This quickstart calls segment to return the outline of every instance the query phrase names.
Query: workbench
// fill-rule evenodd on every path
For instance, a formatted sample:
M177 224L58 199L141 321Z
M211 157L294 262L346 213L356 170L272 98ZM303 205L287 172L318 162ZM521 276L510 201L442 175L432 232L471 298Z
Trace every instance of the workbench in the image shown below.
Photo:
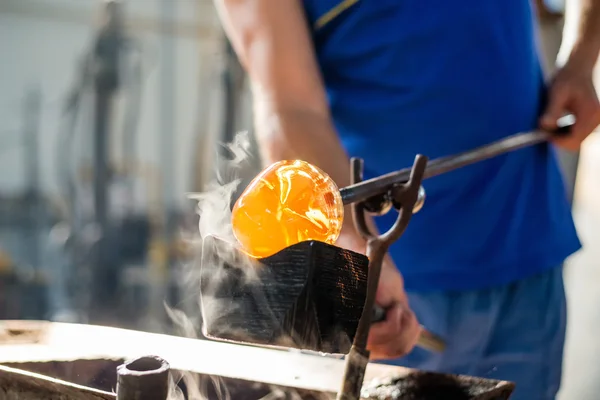
M124 360L150 355L158 356L168 361L175 381L183 373L196 374L200 382L211 382L204 396L209 399L217 399L215 383L230 392L231 399L260 399L270 392L282 394L283 398L290 398L290 393L299 394L302 399L333 398L340 385L345 365L342 359L285 350L186 338L107 327L37 321L2 321L0 325L0 399L115 399L116 375L115 370ZM508 399L514 388L513 383L462 376L454 376L416 371L400 367L370 363L366 369L365 390L370 393L378 393L376 398L425 400L432 399L467 400L495 400ZM381 385L389 387L384 390L367 391Z

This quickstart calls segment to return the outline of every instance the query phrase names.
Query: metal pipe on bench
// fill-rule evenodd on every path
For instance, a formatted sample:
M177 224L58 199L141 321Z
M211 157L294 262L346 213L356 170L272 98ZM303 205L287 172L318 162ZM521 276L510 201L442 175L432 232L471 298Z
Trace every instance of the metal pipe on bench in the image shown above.
M169 393L169 380L170 366L164 359L154 356L146 356L129 361L117 367L117 400L166 400Z

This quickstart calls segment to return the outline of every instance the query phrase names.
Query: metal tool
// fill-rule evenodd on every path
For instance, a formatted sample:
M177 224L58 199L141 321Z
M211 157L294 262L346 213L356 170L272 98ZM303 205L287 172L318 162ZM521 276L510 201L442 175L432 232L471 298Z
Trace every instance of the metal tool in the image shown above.
M139 399L150 400L167 400L169 393L169 381L170 365L163 359L156 356L144 356L124 363L117 368L117 388L116 400L135 400Z
M369 269L367 295L362 314L351 349L347 357L345 373L341 389L338 393L337 400L359 400L366 368L370 354L366 347L375 305L375 296L379 281L382 264L390 245L400 238L406 229L413 214L413 209L418 200L421 184L427 163L427 157L417 154L407 182L396 185L389 189L391 198L398 207L399 214L395 223L388 231L380 235L371 232L367 223L364 203L358 202L352 204L352 215L355 226L360 235L367 241L367 256L369 260ZM352 183L356 185L362 180L363 164L363 159L354 158L351 162Z
M347 357L345 373L341 389L337 395L338 400L359 400L365 371L369 356L369 352L366 347L371 324L385 316L385 312L375 305L375 298L384 257L392 243L399 239L406 229L414 212L421 209L425 194L421 186L422 180L438 175L515 150L545 142L555 135L568 133L572 125L565 125L552 132L539 131L517 134L478 148L455 155L440 158L429 162L425 156L417 155L412 167L362 182L363 160L357 158L351 159L351 185L340 190L344 204L351 204L354 223L357 231L367 242L367 255L369 259L369 271L367 295L363 311L350 352ZM371 232L366 219L366 213L384 214L391 209L390 204L400 212L395 223L388 231L380 235ZM442 340L429 332L423 331L420 341L422 346L442 349L445 345Z
M422 179L434 177L450 171L513 151L545 142L552 136L568 134L573 124L568 124L560 127L555 132L536 131L516 134L478 148L450 156L442 157L428 162ZM351 204L361 202L377 200L381 195L387 195L393 186L408 181L412 168L406 168L367 180L358 182L339 190L344 204Z

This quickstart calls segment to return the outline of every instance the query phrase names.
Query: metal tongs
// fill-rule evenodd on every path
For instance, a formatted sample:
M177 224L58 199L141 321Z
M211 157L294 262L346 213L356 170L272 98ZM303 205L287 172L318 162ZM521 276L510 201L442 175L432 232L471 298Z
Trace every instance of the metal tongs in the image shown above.
M412 167L371 179L362 182L363 160L354 157L351 161L351 185L340 190L343 203L352 207L352 215L356 229L367 242L367 255L369 259L369 270L367 296L361 317L351 349L346 359L346 367L341 389L337 396L337 400L359 400L364 376L370 353L366 348L371 323L385 319L385 311L375 304L375 296L385 255L392 243L399 239L406 229L413 214L421 209L425 199L425 192L421 184L423 179L434 177L450 171L513 151L545 142L555 136L569 133L572 126L572 121L553 132L536 131L516 134L478 148L455 155L440 158L430 161L424 155L417 155ZM380 234L372 233L366 221L366 213L386 214L393 206L399 213L395 223L387 232ZM442 339L423 329L418 345L431 350L440 351L446 347Z

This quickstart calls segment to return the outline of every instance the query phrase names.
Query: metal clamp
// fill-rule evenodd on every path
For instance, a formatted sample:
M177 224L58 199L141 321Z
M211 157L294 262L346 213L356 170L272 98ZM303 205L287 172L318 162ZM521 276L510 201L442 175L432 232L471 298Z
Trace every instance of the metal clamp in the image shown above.
M361 202L351 203L352 215L355 226L360 235L367 241L367 256L369 260L369 269L367 293L366 300L350 353L348 355L342 387L337 397L338 400L356 400L360 399L360 393L369 356L369 352L366 348L375 304L375 298L384 258L391 244L398 240L405 231L419 201L419 194L421 193L421 203L424 198L421 184L427 164L427 156L417 155L410 173L408 181L394 186L390 190L390 198L398 210L399 214L393 226L386 233L378 234L372 232L367 222L365 204ZM363 166L363 160L354 157L351 161L352 177L352 183L355 184L362 180Z
M408 184L393 186L390 191L380 198L384 200L373 199L367 202L357 203L352 204L353 219L357 230L367 242L367 255L371 261L374 251L381 251L385 255L391 245L402 235L411 216L422 209L426 196L424 188L420 184L425 172L419 175L419 180L417 189L410 185L416 185L414 175L419 162L427 165L427 158L423 156L416 156ZM385 209L389 209L390 205L394 207L401 213L403 209L412 208L412 213L405 213L408 215L406 223L398 233L398 237L392 237L385 241L384 246L370 244L375 241L385 239L381 236L378 236L371 232L367 225L365 212L383 214ZM445 350L445 343L443 339L423 328L417 346L432 351L439 352ZM364 162L359 159L352 159L351 163L352 173L352 185L361 182ZM372 311L371 324L385 320L386 310L373 303ZM417 190L416 200L413 201L414 190ZM376 207L374 201L378 203ZM370 266L372 269L372 260Z

